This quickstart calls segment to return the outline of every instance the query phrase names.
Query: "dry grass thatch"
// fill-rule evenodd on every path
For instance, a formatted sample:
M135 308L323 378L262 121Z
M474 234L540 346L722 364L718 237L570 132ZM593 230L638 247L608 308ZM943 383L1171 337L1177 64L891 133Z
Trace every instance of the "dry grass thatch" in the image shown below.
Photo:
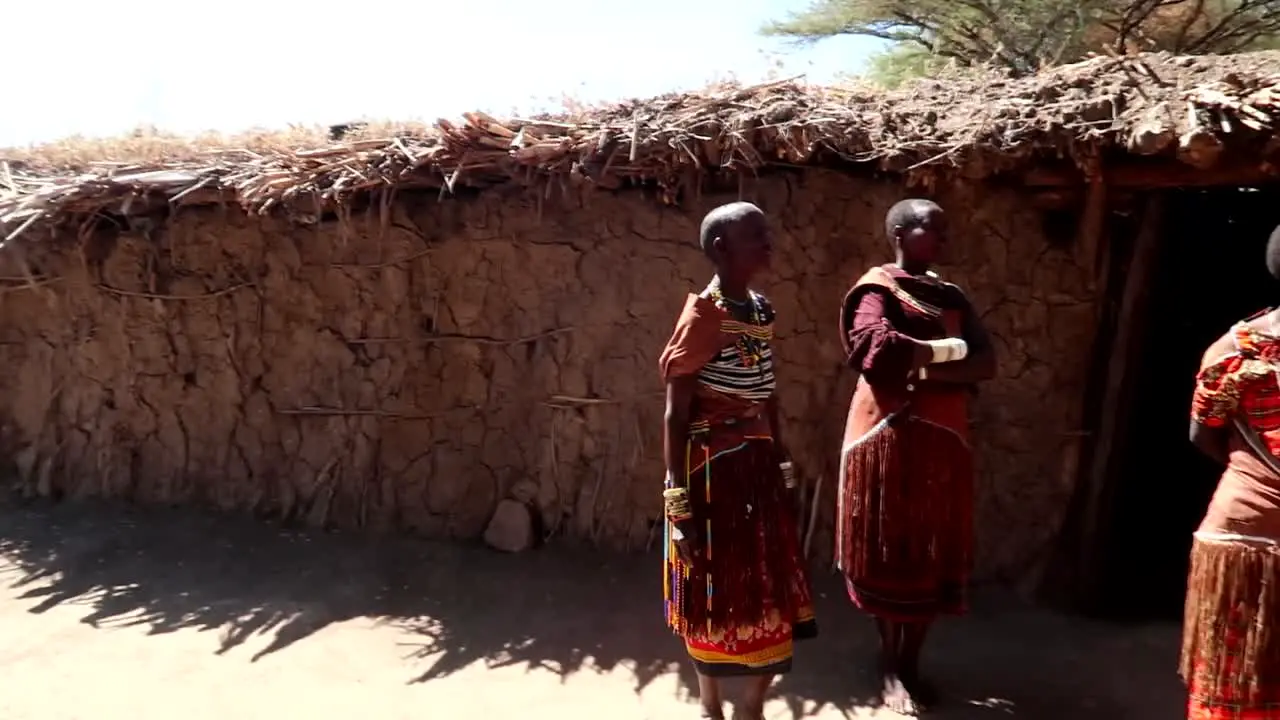
M434 127L368 126L335 142L322 130L189 140L149 134L102 142L74 141L0 152L0 242L45 222L107 211L124 214L155 205L234 200L259 213L281 206L308 213L391 187L439 188L442 195L462 187L483 187L513 181L531 185L577 180L614 188L636 181L656 182L671 200L682 186L710 170L753 173L772 166L863 164L878 170L918 175L950 170L976 178L1013 170L1047 157L1068 158L1082 164L1114 152L1173 156L1200 168L1213 164L1226 147L1269 149L1280 114L1280 51L1231 56L1100 58L1015 80L988 73L960 73L889 92L862 87L820 88L789 80L750 87L726 86L547 117L501 121L482 113L467 113L461 122L439 120Z

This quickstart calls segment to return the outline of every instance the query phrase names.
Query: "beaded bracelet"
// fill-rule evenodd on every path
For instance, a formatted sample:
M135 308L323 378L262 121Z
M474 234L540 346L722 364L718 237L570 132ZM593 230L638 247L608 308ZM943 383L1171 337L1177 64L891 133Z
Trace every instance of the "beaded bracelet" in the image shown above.
M793 489L798 485L795 477L793 464L789 461L785 461L779 464L785 487L788 489Z

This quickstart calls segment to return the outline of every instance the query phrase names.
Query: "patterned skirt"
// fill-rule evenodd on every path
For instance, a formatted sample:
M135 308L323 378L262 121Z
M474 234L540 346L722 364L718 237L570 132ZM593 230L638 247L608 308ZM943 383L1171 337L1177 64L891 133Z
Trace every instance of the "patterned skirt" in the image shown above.
M664 563L665 616L668 626L682 638L699 674L710 676L781 674L791 670L793 640L816 636L817 628L795 521L771 438L745 438L740 444L713 452L697 440L690 441L688 482L690 501L702 544L702 552L689 566L678 557L668 531Z
M1193 545L1184 620L1181 674L1189 690L1188 720L1280 720L1280 624L1280 547L1273 540L1209 533L1197 533Z
M928 620L942 614L957 615L966 611L972 541L973 469L971 449L961 437L945 427L911 416L902 416L882 423L843 451L839 492L836 553L852 603L858 608L877 617L903 622Z

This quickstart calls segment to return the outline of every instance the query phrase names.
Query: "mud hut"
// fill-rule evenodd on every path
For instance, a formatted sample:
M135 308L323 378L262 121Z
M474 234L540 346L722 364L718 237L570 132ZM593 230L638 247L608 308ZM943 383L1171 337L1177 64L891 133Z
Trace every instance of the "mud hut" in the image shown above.
M0 175L0 452L16 487L33 496L122 498L152 504L195 503L318 525L469 538L481 535L500 501L512 497L531 507L541 536L641 549L654 543L659 514L661 396L654 363L686 292L700 288L708 273L693 241L701 212L727 199L750 198L772 214L780 244L776 272L765 289L779 309L783 404L790 443L806 478L814 555L829 555L835 451L851 383L836 336L837 302L848 280L888 255L878 227L886 207L907 193L931 195L953 211L955 258L947 272L975 296L999 344L1001 375L984 389L974 411L981 467L977 505L979 577L1032 587L1051 577L1078 597L1112 577L1134 579L1132 593L1176 607L1189 536L1215 476L1184 444L1186 400L1199 350L1233 319L1270 301L1258 254L1277 215L1275 122L1280 119L1280 53L1237 56L1101 58L1021 80L967 73L889 93L778 82L627 102L559 117L499 120L477 112L427 128L363 127L334 138L324 131L201 143L151 138L6 151Z

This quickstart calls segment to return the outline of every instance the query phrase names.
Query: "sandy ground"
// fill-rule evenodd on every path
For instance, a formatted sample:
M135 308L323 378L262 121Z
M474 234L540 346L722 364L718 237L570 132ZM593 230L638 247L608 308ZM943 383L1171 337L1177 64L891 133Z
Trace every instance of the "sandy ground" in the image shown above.
M655 558L611 556L560 548L510 557L462 545L293 532L243 520L179 511L152 512L66 504L57 508L0 507L0 718L7 720L57 719L370 718L695 718L696 710L679 644L660 626L659 577ZM932 715L944 719L1027 718L1177 719L1183 702L1176 676L1177 627L1102 625L1033 610L1000 593L979 591L972 616L940 626L926 661L948 702ZM824 574L816 580L822 637L801 646L795 673L778 683L769 718L883 717L866 707L872 684L867 668L875 644L871 628L845 604L838 584Z

